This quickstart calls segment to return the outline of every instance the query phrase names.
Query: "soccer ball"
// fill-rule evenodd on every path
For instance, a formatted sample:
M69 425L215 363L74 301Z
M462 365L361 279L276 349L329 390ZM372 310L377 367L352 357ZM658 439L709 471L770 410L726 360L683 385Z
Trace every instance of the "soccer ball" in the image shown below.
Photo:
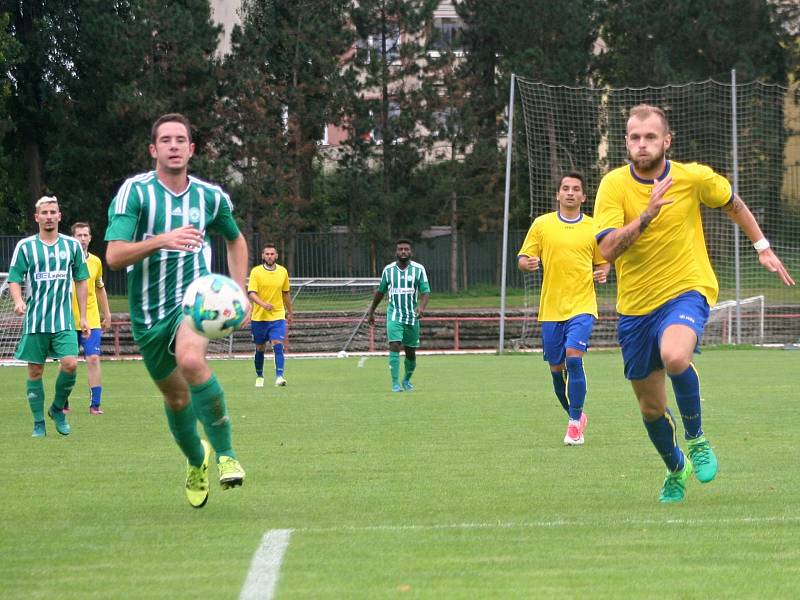
M348 353L344 350L342 350L337 353L338 358L346 358L348 357Z
M186 290L182 302L182 311L184 315L184 320L197 332L210 339L215 339L229 336L244 320L246 315L247 299L239 286L231 278L218 274L210 274L199 278L192 282Z

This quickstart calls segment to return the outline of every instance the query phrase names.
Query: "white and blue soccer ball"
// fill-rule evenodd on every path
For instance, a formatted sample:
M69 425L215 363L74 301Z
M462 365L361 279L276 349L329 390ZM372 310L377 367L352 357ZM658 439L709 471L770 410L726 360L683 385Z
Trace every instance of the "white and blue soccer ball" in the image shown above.
M210 274L201 277L192 282L186 290L182 303L182 309L185 321L197 332L210 339L216 339L228 336L243 323L246 315L248 301L241 289L234 280L219 274Z

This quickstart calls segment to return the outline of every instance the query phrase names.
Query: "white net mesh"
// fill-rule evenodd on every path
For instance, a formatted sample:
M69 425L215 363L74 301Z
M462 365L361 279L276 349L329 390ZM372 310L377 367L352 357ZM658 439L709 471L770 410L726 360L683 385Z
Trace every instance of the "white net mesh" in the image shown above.
M731 85L711 81L653 88L578 88L547 85L517 78L521 100L524 131L514 136L525 135L530 187L530 219L555 209L554 190L561 175L573 169L585 174L587 182L587 212L592 212L595 191L603 174L626 161L624 134L629 108L642 102L664 107L674 134L670 157L681 162L703 162L734 182ZM736 86L739 193L756 217L776 252L796 279L800 272L800 107L797 90L754 82ZM737 265L735 228L722 210L703 210L704 228L709 253L720 283L720 302L736 299L736 268L740 275L739 299L764 296L764 343L797 342L800 337L800 286L788 287L761 267L747 237L739 233L740 258ZM616 345L614 328L603 326L604 321L614 321L615 282L613 276L607 285L598 287L601 320L593 335L593 345ZM524 278L515 272L507 274L513 286L526 287L532 304L526 314L534 320L541 277ZM537 325L523 327L525 338L507 341L508 346L540 347ZM743 334L750 328L734 314L733 332ZM510 271L516 271L514 237L510 237ZM720 343L718 336L708 336L705 343ZM750 313L752 307L746 304L738 314ZM750 334L742 342L754 341Z
M291 278L291 292L294 318L288 329L288 350L292 353L328 353L333 354L374 350L373 332L366 321L366 315L380 278ZM208 354L220 356L253 352L253 345L249 327L236 332L231 337L210 342Z
M2 272L0 275L0 362L14 362L14 354L22 332L23 318L14 314L14 306L9 292L7 283L8 273Z

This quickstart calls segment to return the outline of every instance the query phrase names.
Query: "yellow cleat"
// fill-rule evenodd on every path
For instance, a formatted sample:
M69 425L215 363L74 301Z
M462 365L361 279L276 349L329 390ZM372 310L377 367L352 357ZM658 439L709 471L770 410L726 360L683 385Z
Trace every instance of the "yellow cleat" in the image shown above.
M204 456L203 463L199 466L187 465L186 490L186 496L191 506L195 508L201 508L207 503L209 492L209 487L208 468L211 451L211 445L205 440L201 440L204 451Z
M219 457L218 467L220 484L223 490L229 489L235 487L241 486L245 477L245 472L238 460L224 455Z

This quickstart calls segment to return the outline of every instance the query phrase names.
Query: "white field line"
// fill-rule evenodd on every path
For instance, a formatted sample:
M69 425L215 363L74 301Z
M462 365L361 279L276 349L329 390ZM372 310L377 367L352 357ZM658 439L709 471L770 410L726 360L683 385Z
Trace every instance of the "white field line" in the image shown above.
M243 587L238 600L271 600L274 596L284 555L289 544L292 529L277 529L267 531L262 538L261 544L254 555Z
M441 524L429 524L343 526L294 528L293 531L299 533L313 533L375 531L397 532L419 530L458 530L481 529L516 529L582 527L614 528L621 526L666 525L680 525L713 526L729 524L737 524L800 523L800 515L781 515L779 516L715 518L702 519L682 518L647 519L630 519L612 520L604 522L573 520L557 520L525 522L485 522Z

